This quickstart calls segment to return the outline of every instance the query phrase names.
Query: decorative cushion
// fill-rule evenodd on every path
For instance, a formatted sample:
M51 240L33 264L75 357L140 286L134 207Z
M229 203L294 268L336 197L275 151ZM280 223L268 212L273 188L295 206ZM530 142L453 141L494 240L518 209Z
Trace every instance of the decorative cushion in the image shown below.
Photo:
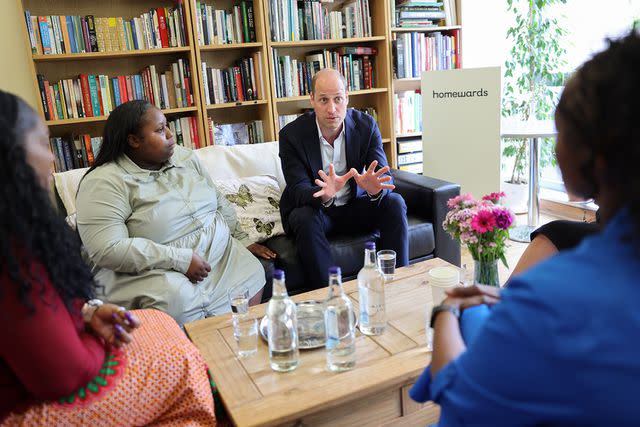
M67 215L73 215L76 211L76 195L80 181L89 168L81 168L59 173L54 173L55 188L65 208Z
M213 180L224 180L230 178L246 178L261 175L269 175L275 177L282 191L286 186L280 162L278 142L267 142L256 144L244 144L233 146L210 146L194 151Z
M279 204L281 193L279 185L275 177L268 175L260 175L251 177L220 180L213 180L218 189L234 207L239 221L243 228L249 235L249 239L253 242L261 242L276 235L284 234L279 209Z

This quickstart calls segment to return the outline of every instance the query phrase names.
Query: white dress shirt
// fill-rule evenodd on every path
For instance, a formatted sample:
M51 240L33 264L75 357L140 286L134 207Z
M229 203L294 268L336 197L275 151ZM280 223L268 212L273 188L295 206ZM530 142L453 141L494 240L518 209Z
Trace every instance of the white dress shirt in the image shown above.
M342 175L347 172L346 147L345 132L343 123L341 132L331 146L323 136L319 125L316 119L316 123L318 130L322 160L322 165L324 172L328 174L330 163L333 163L336 175ZM348 201L351 195L351 189L348 182L341 190L337 192L334 204L337 206L345 205Z

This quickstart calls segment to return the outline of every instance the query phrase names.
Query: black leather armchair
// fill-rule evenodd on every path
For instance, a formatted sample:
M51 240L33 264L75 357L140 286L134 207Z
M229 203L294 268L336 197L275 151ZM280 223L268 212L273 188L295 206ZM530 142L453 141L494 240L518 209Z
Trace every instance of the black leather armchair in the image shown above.
M460 265L460 245L447 234L441 226L448 209L446 202L451 198L460 194L460 185L399 170L392 170L396 192L403 196L406 204L409 227L409 258L411 263L438 257L458 266ZM267 283L263 297L263 302L271 297L271 274L274 268L286 270L287 288L291 295L311 290L305 283L304 273L297 255L293 240L286 236L276 236L262 243L279 254L275 262L261 260L266 271ZM363 252L365 241L379 239L377 232L361 234L343 234L329 236L333 257L342 268L343 279L348 280L355 277L363 264Z

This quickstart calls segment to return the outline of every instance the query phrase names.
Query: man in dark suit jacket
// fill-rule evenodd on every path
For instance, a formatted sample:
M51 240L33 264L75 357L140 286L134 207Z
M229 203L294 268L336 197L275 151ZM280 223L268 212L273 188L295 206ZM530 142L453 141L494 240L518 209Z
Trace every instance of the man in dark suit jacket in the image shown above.
M396 266L408 265L408 228L405 202L399 194L390 191L394 189L377 124L371 116L347 107L348 99L345 78L334 69L323 69L314 76L310 98L314 111L301 116L281 130L279 136L279 149L286 186L280 201L280 209L285 232L294 238L309 284L316 288L327 285L329 267L340 263L333 259L326 236L329 232L380 230L380 249L394 249L397 255Z

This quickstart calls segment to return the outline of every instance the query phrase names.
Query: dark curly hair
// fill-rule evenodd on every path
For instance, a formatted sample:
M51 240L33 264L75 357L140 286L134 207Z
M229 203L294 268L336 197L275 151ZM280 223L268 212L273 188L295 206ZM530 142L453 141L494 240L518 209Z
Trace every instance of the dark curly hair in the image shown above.
M152 105L148 100L134 100L122 104L117 107L110 113L105 126L103 134L103 141L99 152L92 167L87 172L85 176L100 166L115 160L127 151L129 135L138 135L143 124L143 116Z
M0 192L1 207L0 218L0 277L8 277L10 285L17 287L19 297L23 304L33 311L34 307L30 294L35 290L43 294L46 278L35 274L29 267L35 259L43 264L53 285L70 311L74 308L73 299L88 299L94 297L95 285L91 272L81 257L79 240L53 206L47 192L38 181L35 172L26 160L25 135L37 125L39 119L34 110L18 97L0 90L0 180L2 184ZM0 290L0 297L10 290L3 286Z
M590 198L607 189L599 189L594 174L595 157L601 156L607 163L606 188L624 189L625 200L630 209L638 230L640 230L640 140L640 36L634 27L625 37L610 41L607 49L597 54L578 69L561 97L556 110L556 118L561 120L568 129L572 144L577 144L586 147L590 153L590 157L581 167L581 172L592 190L592 194L583 194Z

